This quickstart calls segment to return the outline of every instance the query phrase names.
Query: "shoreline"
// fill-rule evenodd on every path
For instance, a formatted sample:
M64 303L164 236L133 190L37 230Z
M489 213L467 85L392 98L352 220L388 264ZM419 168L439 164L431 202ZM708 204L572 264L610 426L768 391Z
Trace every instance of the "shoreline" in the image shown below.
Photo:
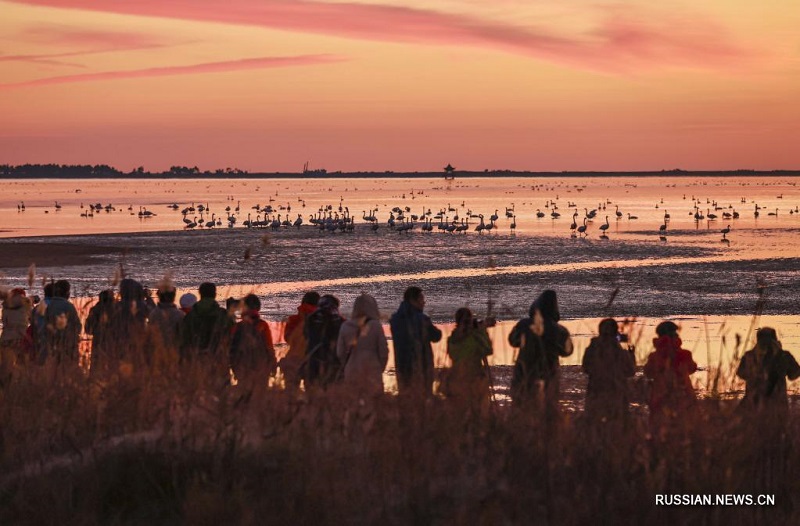
M285 238L242 229L199 232L168 231L132 234L86 234L62 236L51 242L46 238L0 240L0 267L9 286L24 286L28 281L27 268L34 261L39 275L73 280L76 296L93 297L121 270L151 288L168 274L179 290L192 290L207 278L216 282L223 295L238 297L251 291L269 298L263 311L268 319L280 319L294 312L299 293L313 287L337 295L346 305L364 290L370 290L384 308L390 308L404 287L421 283L430 297L429 313L437 321L451 320L454 304L483 309L489 298L501 319L517 318L527 312L529 303L544 287L558 290L572 318L614 316L739 315L752 312L762 286L767 298L764 314L796 315L798 256L755 258L722 252L716 248L638 242L577 240L565 244L563 239L536 236L456 238L452 236L418 236L413 244L396 235L359 235L346 238L315 235L314 231L288 232ZM488 267L486 255L491 250L495 254ZM451 258L436 257L446 252ZM606 305L614 294L614 304Z
M218 174L212 173L183 174L159 173L111 173L89 174L28 174L0 173L0 180L72 180L89 179L106 180L123 179L128 180L143 179L176 180L253 179L304 179L308 180L380 178L393 179L422 178L445 178L446 174L441 171L416 171L412 172L378 171L362 171L348 172L340 171L320 173L312 171L307 173L287 172L251 172ZM505 170L472 170L456 171L450 176L456 178L566 178L599 177L607 178L676 176L683 177L774 177L779 176L800 177L800 170L685 170L676 169L672 170L626 171L527 171Z

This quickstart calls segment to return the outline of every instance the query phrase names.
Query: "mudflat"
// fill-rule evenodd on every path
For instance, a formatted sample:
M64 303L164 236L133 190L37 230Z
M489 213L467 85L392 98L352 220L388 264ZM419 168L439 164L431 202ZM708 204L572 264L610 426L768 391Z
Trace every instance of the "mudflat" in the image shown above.
M25 268L34 263L38 266L54 267L59 266L86 265L92 263L96 256L113 254L124 252L124 248L120 247L65 243L61 242L8 240L0 245L0 268L14 269Z

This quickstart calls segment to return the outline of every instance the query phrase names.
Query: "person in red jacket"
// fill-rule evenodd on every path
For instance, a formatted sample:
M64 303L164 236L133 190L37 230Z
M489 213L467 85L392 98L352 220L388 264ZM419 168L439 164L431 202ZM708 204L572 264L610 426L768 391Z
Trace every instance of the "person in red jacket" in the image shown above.
M297 314L288 317L285 324L284 333L284 339L288 346L288 350L280 362L286 388L293 390L298 389L303 375L301 369L305 360L305 353L307 344L304 333L305 319L316 310L320 297L319 293L311 291L305 293L297 310Z
M669 429L686 422L687 415L696 402L696 395L689 376L698 369L690 351L681 348L682 342L678 335L678 327L674 322L666 321L658 325L656 329L657 337L653 341L655 349L648 357L644 370L644 375L652 381L649 400L650 418L652 429L657 436L662 437Z

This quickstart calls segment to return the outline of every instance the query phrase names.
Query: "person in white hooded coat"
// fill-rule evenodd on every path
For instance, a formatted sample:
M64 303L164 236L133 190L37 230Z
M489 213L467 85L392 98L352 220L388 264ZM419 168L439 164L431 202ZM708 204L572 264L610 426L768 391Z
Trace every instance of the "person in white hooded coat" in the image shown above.
M380 320L380 313L375 299L367 294L362 294L355 300L351 318L342 325L337 342L337 355L344 368L343 379L346 386L373 394L379 394L383 392L383 383L382 376L388 360L388 344Z

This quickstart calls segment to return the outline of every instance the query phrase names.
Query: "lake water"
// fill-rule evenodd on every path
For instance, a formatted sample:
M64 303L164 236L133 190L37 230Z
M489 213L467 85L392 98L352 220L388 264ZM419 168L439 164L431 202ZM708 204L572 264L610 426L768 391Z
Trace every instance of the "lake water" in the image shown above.
M4 180L0 198L0 264L7 286L28 286L28 264L4 265L4 260L27 244L61 243L81 248L104 247L111 251L65 266L57 259L37 268L36 289L42 278L70 278L78 296L91 297L118 279L121 271L153 287L167 274L183 293L205 280L219 283L221 298L254 292L262 296L265 317L276 322L293 312L303 291L311 288L340 296L345 316L359 292L373 293L386 316L395 309L406 285L420 284L426 292L429 312L437 323L447 324L458 307L467 306L484 316L489 306L502 322L494 331L496 365L513 363L513 351L504 343L508 329L545 287L558 290L562 313L581 353L602 317L635 318L639 353L648 353L654 325L663 318L679 319L685 343L701 365L733 361L735 333L747 338L757 302L763 300L763 315L754 324L776 326L787 349L800 352L800 191L797 177L666 177L501 178L425 179L377 178L373 179L75 180ZM431 220L433 232L424 232L419 218L410 232L400 233L386 225L393 208ZM312 217L354 217L353 232L323 232L309 224ZM244 228L243 222L277 219L295 221L299 213L304 220L301 228ZM453 220L470 226L465 234L443 232L437 227ZM476 233L480 213L486 225L495 211L499 217L492 232ZM595 217L586 221L586 235L572 235L573 213L578 227L592 209ZM377 215L377 231L362 217ZM212 217L222 224L213 228L204 227ZM89 212L89 204L102 204L103 210ZM237 217L235 227L227 228L229 215ZM580 352L564 363L579 364ZM192 206L196 209L184 216L180 210ZM184 218L198 226L187 230ZM659 230L669 213L666 232ZM156 215L140 216L146 210Z
M188 216L209 219L211 215L226 220L226 207L239 208L239 226L250 215L253 220L258 214L253 205L272 205L276 216L294 221L299 213L306 221L323 206L332 205L335 214L342 203L358 221L377 207L379 222L384 223L393 207L409 208L414 215L444 210L446 217L464 219L467 211L484 215L485 223L496 210L500 218L496 223L498 232L510 232L505 210L514 208L518 233L559 236L569 232L573 211L577 211L580 226L586 210L598 209L594 220L589 222L588 235L596 235L608 215L608 235L629 239L645 239L663 223L665 211L671 216L667 234L688 237L681 242L691 243L723 236L717 234L730 223L732 229L731 244L743 248L759 248L751 235L762 230L796 232L800 225L800 194L796 177L665 177L473 178L448 181L441 179L212 179L196 181L159 179L147 180L5 180L0 195L0 218L3 237L173 230L184 228L180 213L166 207L174 203L183 208L195 204L195 211ZM111 205L115 210L82 217L89 204ZM716 214L719 219L695 221L695 212ZM138 218L140 207L156 214L145 219ZM724 218L722 214L739 212L737 220ZM17 215L17 205L24 203L27 211ZM552 220L553 204L561 217ZM780 243L767 247L774 254ZM545 213L545 218L536 218L537 210ZM199 204L211 211L198 212ZM477 226L478 219L471 219L471 226Z

